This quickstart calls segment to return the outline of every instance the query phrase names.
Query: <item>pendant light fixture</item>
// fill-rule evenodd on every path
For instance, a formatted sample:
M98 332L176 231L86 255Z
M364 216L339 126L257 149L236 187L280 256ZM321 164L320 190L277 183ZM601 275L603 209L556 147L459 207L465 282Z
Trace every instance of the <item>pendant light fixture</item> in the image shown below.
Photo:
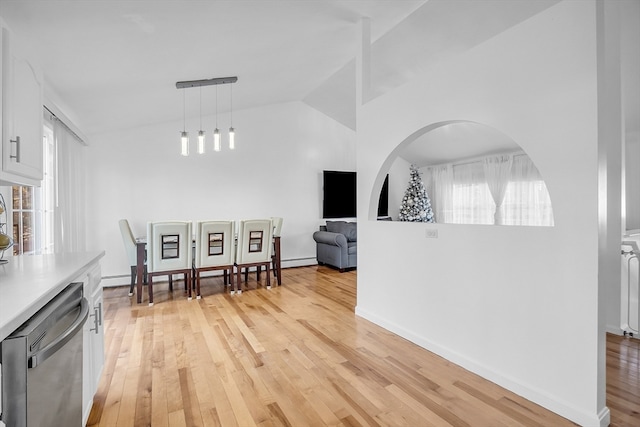
M183 130L181 133L181 155L185 156L189 156L189 137L186 131L186 111L185 92L183 88Z
M230 121L231 125L229 129L229 149L232 150L235 148L235 131L233 127L232 116L233 118L232 107L232 86L230 86Z
M183 89L194 87L200 87L200 129L198 132L198 154L204 154L206 147L206 142L205 133L202 129L202 99L201 86L216 85L216 125L213 133L214 151L219 152L221 149L220 132L218 128L218 90L217 85L224 84L229 84L237 82L238 78L234 76L228 77L188 81L182 81L176 82L176 88ZM189 137L186 128L186 106L185 95L183 91L183 129L181 132L181 153L184 157L189 155ZM232 120L232 92L230 92L231 107L230 112L231 126L229 129L229 149L235 149L235 131Z
M205 133L202 129L202 91L200 86L200 129L198 133L198 153L200 154L204 154L205 152Z
M218 89L216 85L216 110L215 114L216 120L216 124L214 132L214 151L218 152L221 150L220 139L220 133L218 127Z

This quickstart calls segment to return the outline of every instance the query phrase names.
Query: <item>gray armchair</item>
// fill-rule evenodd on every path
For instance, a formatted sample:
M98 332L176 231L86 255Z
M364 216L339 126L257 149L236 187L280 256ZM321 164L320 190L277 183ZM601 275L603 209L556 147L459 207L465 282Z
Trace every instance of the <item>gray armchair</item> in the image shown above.
M313 237L316 242L317 252L317 260L318 264L322 265L326 264L338 268L341 272L357 267L357 223L353 222L337 221L327 221L326 226L320 226L320 231L314 232Z

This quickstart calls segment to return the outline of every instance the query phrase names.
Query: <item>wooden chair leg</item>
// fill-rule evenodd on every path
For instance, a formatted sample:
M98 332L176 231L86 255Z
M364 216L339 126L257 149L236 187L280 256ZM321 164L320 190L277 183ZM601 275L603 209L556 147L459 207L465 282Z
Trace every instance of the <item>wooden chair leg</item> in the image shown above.
M197 270L194 274L195 281L196 285L196 299L201 299L200 280L200 272L198 271Z
M270 276L270 267L268 262L266 265L266 275L267 289L271 289Z
M148 290L149 302L149 306L152 306L153 304L153 290L152 275L149 275L148 278Z
M132 296L135 284L136 276L136 268L138 268L134 265L135 266L131 266L131 279L129 292L129 296Z
M184 275L185 279L185 287L188 288L188 300L192 300L192 293L191 278L191 274L190 272L186 272Z
M170 274L168 275L169 279L169 290L172 291L173 291L173 284L172 275Z

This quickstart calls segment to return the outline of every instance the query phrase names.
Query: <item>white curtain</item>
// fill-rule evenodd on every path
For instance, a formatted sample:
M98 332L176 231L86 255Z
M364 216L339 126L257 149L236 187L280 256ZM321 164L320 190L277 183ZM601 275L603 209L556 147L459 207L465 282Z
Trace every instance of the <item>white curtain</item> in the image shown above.
M452 195L453 183L453 172L451 164L432 167L427 169L428 173L426 174L427 180L427 190L430 197L433 210L436 222L445 223L451 223L453 220Z
M486 183L483 166L482 162L472 162L464 164L453 165L452 210L452 223L469 224L493 224L493 200Z
M513 155L513 162L510 181L508 185L503 203L504 213L504 224L516 225L554 226L551 202L547 188L543 180L534 164L527 155Z
M483 165L486 182L493 199L495 205L494 220L494 224L499 225L503 224L502 206L509 181L511 173L512 159L512 155L502 155L498 156L492 156L484 158Z
M526 154L496 156L461 164L435 166L427 168L427 186L437 222L444 223L477 224L531 225L553 226L553 216L550 198L545 184L536 167Z
M55 150L55 195L54 218L54 249L55 253L86 251L86 235L85 184L86 180L84 151L85 147L68 129L63 123L54 116L50 116L50 120L54 130Z

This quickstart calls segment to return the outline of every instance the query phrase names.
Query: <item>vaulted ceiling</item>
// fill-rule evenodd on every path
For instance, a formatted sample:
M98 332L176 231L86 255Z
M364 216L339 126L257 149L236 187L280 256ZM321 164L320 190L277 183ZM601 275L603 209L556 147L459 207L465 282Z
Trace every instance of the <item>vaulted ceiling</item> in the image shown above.
M0 0L0 16L34 54L45 72L46 83L74 114L77 126L87 135L183 119L182 92L174 88L177 81L229 76L238 76L238 82L233 85L233 110L291 101L302 101L355 130L355 54L358 44L358 24L362 17L370 17L372 36L372 78L374 95L379 95L408 81L437 62L473 47L555 4L560 0L515 1L491 0L225 0L55 0ZM199 93L197 89L186 90L188 116L196 117ZM212 90L203 91L203 112L212 115L215 103ZM228 110L230 103L227 85L220 87L219 111ZM636 56L626 64L631 77L640 75L640 62ZM637 97L626 110L631 119L640 115ZM629 77L629 93L637 93L636 79ZM634 28L626 37L636 37ZM632 50L638 43L627 43Z

